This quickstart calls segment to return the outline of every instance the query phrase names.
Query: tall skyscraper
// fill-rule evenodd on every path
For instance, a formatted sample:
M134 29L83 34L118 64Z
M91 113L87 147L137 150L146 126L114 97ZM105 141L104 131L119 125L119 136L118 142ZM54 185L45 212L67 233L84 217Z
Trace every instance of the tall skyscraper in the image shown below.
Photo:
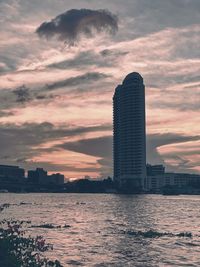
M113 98L113 132L114 136L113 145L114 169L114 180L120 189L125 189L132 191L137 191L144 187L144 181L146 177L146 144L145 121L145 88L142 77L138 72L134 72L127 75L122 84L117 86Z

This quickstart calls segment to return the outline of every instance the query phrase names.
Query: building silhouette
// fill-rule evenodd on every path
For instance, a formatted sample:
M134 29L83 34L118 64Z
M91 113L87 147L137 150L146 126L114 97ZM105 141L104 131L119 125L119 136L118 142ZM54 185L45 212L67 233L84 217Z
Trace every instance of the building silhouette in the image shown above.
M138 72L133 72L126 76L122 84L117 86L113 98L113 133L114 137L113 144L114 172L114 180L120 190L139 191L143 188L146 177L146 144L145 121L145 88L142 77Z
M6 181L19 181L19 180L24 178L25 174L25 170L19 167L20 166L4 165L0 165L0 179L4 179Z
M47 171L46 171L42 168L36 168L36 170L28 170L28 178L29 182L33 183L34 184L40 184L44 182L47 176Z
M147 174L147 176L162 175L165 173L165 167L163 165L159 164L160 165L155 165L147 164L146 168Z
M60 185L64 184L64 175L60 174L61 173L56 173L49 175L48 176L48 172L42 168L36 168L36 170L29 170L28 173L28 177L27 177L29 182L33 184L40 185Z

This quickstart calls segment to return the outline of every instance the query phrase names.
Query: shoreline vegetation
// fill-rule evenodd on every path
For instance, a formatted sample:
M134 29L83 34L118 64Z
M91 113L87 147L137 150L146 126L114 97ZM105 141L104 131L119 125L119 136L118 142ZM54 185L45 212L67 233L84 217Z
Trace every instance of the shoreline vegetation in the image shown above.
M47 258L43 255L44 251L53 250L53 244L46 243L45 239L41 236L32 237L26 233L23 229L23 225L31 223L30 221L8 220L0 220L0 266L9 267L63 267L58 260L51 260ZM9 208L10 204L6 203L1 205L0 206L0 213L2 213L5 209Z

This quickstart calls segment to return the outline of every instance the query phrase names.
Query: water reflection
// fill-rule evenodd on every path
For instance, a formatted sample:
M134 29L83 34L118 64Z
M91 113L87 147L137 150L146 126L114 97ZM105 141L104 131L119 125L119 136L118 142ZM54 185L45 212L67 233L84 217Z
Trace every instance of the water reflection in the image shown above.
M138 266L147 266L151 267L158 266L156 262L157 260L157 255L152 245L152 241L149 239L145 239L140 236L136 237L128 234L129 231L136 231L150 229L154 229L154 218L151 216L149 216L149 211L147 208L147 203L148 199L146 196L136 195L117 195L113 207L113 217L116 223L116 228L115 230L117 234L115 237L116 244L115 245L115 252L119 258L122 257L125 266L130 266L127 264Z

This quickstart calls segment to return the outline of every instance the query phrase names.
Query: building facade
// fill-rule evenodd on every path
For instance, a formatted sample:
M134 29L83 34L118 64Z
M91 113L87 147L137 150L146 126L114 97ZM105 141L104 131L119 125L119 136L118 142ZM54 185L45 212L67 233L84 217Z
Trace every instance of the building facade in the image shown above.
M119 187L138 188L142 188L144 185L144 181L146 177L146 144L145 121L145 88L142 76L138 73L134 72L127 75L122 84L117 86L113 98L113 147L114 169L114 180Z
M168 187L168 186L173 188L177 190L177 192L183 193L187 193L194 192L194 190L196 186L199 192L200 184L200 175L196 174L180 173L171 173L165 172L167 173L151 175L147 175L147 181L146 190L150 192L157 193L163 192L163 188Z

